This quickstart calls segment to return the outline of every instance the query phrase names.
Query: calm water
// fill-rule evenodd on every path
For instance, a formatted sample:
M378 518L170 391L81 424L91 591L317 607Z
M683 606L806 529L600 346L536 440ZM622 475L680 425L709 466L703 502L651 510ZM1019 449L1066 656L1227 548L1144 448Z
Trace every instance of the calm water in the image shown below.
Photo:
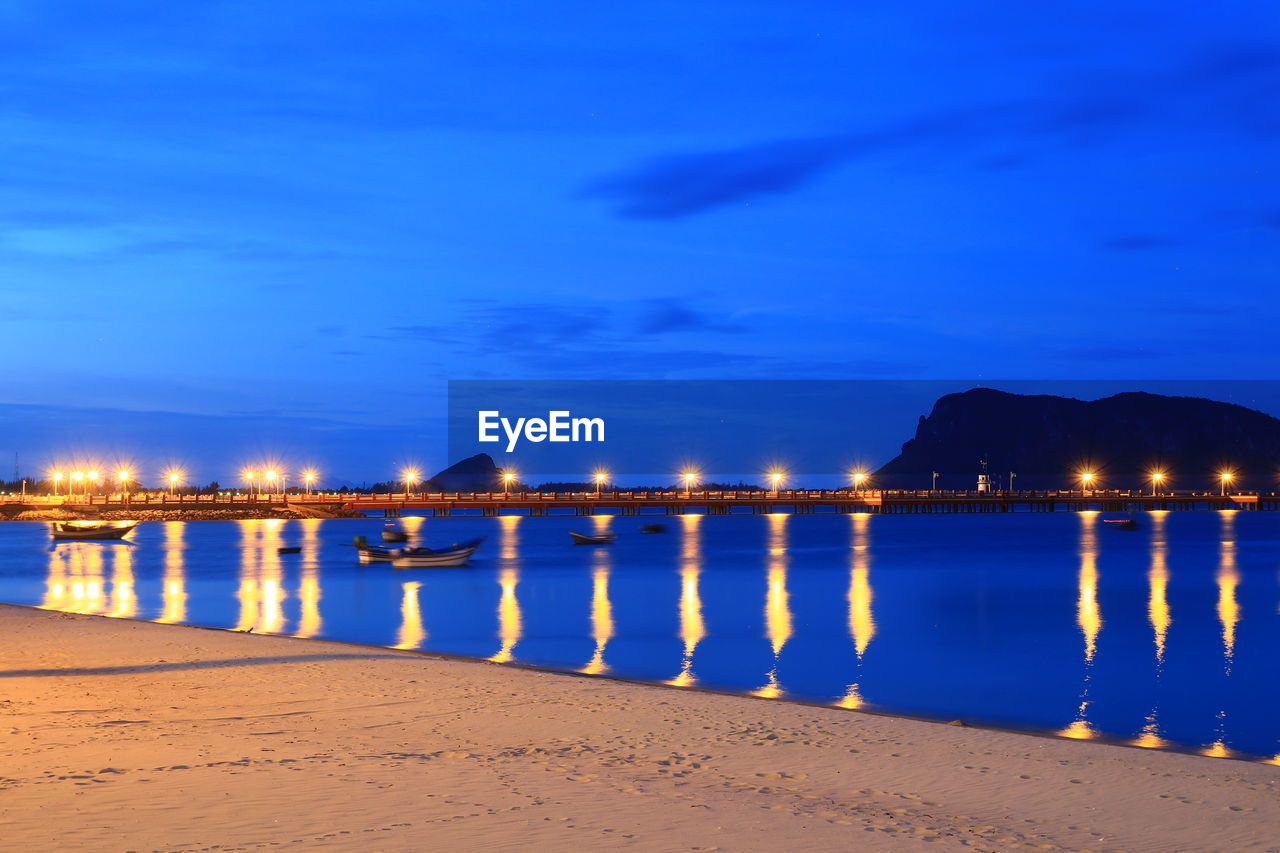
M43 523L0 524L0 600L72 611L420 649L634 678L1089 737L1106 736L1148 745L1189 747L1216 755L1276 756L1280 751L1280 612L1280 513L1150 513L1137 533L1112 530L1095 514L674 517L662 535L641 535L637 528L657 518L403 518L435 545L484 533L489 539L469 569L403 570L356 564L350 538L363 533L375 542L382 520L145 523L132 534L133 544L50 543ZM613 548L573 547L568 529L617 531ZM277 555L281 545L301 545L300 555Z

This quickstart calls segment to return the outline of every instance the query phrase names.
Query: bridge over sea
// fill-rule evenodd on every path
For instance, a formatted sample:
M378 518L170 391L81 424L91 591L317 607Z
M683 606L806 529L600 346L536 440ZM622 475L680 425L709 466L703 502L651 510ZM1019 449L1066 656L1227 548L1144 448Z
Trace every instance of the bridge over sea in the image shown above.
M11 516L25 510L65 509L93 514L102 511L153 510L183 511L292 509L321 516L351 510L380 513L392 518L411 511L435 516L521 514L530 516L615 514L619 515L748 514L881 513L885 514L1089 511L1120 512L1246 510L1280 510L1280 492L1225 493L1176 491L1154 494L1120 490L1000 491L805 490L774 491L616 491L551 493L529 492L433 492L374 494L335 493L174 495L159 493L74 496L0 496L0 514Z

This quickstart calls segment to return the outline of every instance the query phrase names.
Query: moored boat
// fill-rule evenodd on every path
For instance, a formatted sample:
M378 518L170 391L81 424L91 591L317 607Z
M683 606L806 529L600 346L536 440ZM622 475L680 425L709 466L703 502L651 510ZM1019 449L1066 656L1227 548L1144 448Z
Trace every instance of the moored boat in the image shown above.
M393 550L391 562L394 568L431 568L458 567L466 564L482 542L482 537L461 543L457 543L445 549L433 549L422 547Z
M102 521L68 521L64 522L52 522L52 537L55 541L74 540L101 540L105 541L120 540L137 526L137 521L106 522Z
M383 542L392 543L404 543L409 541L409 535L405 531L388 524L381 530L381 537Z
M570 531L570 535L575 545L607 545L612 544L615 540L615 536L612 532L603 534L593 535L588 535Z
M1111 529L1126 531L1135 531L1139 529L1139 525L1137 521L1131 518L1126 519L1103 519L1104 524L1109 524Z

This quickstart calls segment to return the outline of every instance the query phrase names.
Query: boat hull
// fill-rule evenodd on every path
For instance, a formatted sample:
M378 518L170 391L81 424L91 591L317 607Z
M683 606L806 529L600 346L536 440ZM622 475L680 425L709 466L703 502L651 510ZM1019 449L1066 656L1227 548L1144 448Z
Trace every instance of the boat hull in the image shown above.
M56 541L116 541L122 539L137 526L137 522L113 524L93 525L78 525L54 522L52 533L52 538Z

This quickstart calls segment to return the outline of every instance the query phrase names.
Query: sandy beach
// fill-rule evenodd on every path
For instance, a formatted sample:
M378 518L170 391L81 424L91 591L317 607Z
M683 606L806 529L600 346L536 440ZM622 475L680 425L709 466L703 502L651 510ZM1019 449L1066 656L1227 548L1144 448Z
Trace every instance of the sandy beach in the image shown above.
M319 641L262 636L0 606L4 767L0 771L0 821L8 850L251 850L255 849L478 850L901 850L1280 851L1280 767L962 727L744 697L662 688Z

